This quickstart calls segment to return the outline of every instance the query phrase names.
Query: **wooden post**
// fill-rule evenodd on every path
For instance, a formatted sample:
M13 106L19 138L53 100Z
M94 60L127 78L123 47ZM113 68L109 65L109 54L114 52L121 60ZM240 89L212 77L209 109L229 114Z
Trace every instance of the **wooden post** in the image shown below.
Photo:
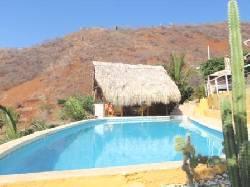
M123 117L123 106L121 106L121 117Z
M219 91L218 88L218 82L216 77L215 80L216 91L217 95Z
M147 116L149 116L149 106L147 106Z
M208 75L207 86L207 92L209 96L211 91L210 88L210 77Z
M228 79L227 75L225 75L226 84L227 90L227 92L229 92L229 88Z
M143 105L141 105L141 116L143 116Z

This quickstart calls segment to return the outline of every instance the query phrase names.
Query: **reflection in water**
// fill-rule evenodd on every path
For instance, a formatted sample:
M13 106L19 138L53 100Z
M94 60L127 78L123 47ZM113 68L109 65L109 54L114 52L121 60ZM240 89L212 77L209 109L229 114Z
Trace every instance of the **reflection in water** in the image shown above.
M113 126L114 124L109 123L105 125L98 125L94 127L94 131L95 133L100 135L104 135L104 133L111 132L112 132L113 128Z

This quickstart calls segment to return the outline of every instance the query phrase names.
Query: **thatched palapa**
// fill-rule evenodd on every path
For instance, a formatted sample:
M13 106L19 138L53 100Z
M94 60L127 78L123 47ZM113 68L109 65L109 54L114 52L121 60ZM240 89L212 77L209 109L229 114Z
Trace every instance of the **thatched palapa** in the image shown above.
M134 65L118 63L99 62L95 61L93 62L95 69L95 79L98 85L101 89L104 96L106 100L111 102L116 105L123 106L141 105L143 104L150 105L154 103L159 103L168 104L171 102L179 102L180 98L180 93L177 86L171 79L168 75L165 69L161 66L141 65Z

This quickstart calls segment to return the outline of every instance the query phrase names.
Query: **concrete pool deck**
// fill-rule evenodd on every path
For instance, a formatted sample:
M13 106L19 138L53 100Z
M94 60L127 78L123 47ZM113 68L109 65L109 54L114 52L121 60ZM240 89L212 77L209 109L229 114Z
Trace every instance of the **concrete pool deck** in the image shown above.
M4 175L0 176L0 187L5 187L28 186L33 187L68 186L86 186L90 187L103 186L127 186L131 184L127 181L133 181L140 186L158 186L156 185L151 185L159 182L159 186L164 184L179 183L184 184L186 179L185 174L180 168L181 164L181 160L176 162L169 162L156 164L136 165L121 167L116 167L96 169L87 169L67 171L57 171L36 173L28 174L8 175ZM84 121L76 122L43 131L40 131L35 133L7 143L0 146L0 158L4 157L7 154L21 147L38 139L60 131L80 124L90 120L86 120ZM170 117L164 117L147 117L148 119L153 118L157 118L170 119ZM214 129L219 130L217 127L206 125L210 128ZM136 175L138 180L132 180ZM117 119L115 118L103 118L106 119ZM192 119L199 122L199 121L195 119L191 118ZM188 119L185 116L184 119ZM202 121L200 123L204 125ZM129 119L134 119L130 117ZM140 181L139 179L143 179Z

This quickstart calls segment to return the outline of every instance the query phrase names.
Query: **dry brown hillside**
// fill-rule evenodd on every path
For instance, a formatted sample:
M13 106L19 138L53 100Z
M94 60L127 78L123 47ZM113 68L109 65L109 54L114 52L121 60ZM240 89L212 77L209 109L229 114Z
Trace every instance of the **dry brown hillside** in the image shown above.
M212 56L223 56L228 53L228 49L227 28L225 23L220 24L187 26L165 26L148 28L128 29L130 28L106 29L100 28L84 29L61 38L28 48L18 49L0 49L0 103L21 108L22 112L31 115L39 113L38 106L50 103L55 104L57 99L64 98L78 91L84 92L90 94L92 89L93 75L93 67L91 63L94 60L129 63L136 64L140 63L145 64L161 64L168 63L169 56L171 52L182 53L186 54L186 59L190 65L196 66L207 58L207 45L210 45ZM242 27L243 38L246 39L250 38L250 24L244 23Z

